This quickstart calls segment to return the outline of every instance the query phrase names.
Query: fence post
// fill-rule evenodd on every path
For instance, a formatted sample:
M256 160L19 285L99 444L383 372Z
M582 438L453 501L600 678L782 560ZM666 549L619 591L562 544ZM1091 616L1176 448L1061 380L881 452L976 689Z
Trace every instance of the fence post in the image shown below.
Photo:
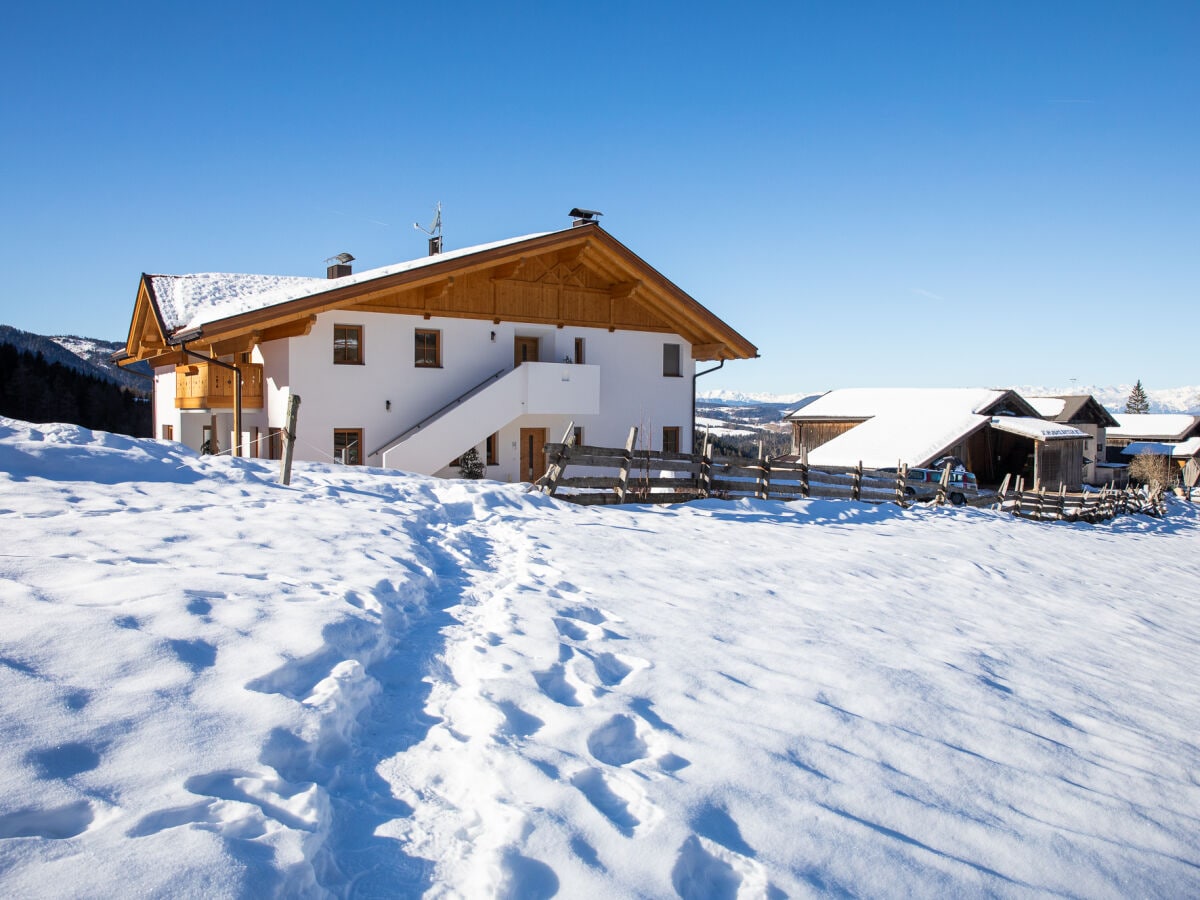
M301 400L300 396L293 393L289 397L284 434L284 443L281 462L280 483L284 485L290 485L298 414L298 410Z
M628 482L632 461L633 450L636 444L638 433L638 426L632 426L624 450L624 455L619 477L619 482L616 490L619 503L625 503L628 489Z
M712 449L707 428L706 427L700 462L699 485L702 497L707 499L711 496L712 470Z
M756 480L756 499L768 500L770 477L769 464L764 455L763 446L763 441L758 441L758 457L757 462L759 470L759 474Z
M855 469L852 475L852 483L851 500L856 501L861 500L862 473L863 467L861 459L856 465Z
M907 465L898 460L896 486L896 503L903 508L905 505L905 493L907 470Z
M542 485L549 496L554 496L558 485L558 481L566 467L570 454L570 448L574 445L575 437L574 422L570 421L562 438L562 449L556 453L555 458L548 467Z
M1009 484L1011 477L1011 473L1006 473L1006 474L997 493L999 499L996 508L1003 511Z
M1018 476L1016 481L1015 490L1015 501L1013 509L1013 514L1018 517L1022 517L1022 511L1024 488L1024 481L1023 476Z
M942 474L938 487L935 501L937 506L941 506L946 503L951 467L951 463L947 462Z
M800 466L800 479L801 493L802 497L806 499L810 498L809 471L807 446L802 449L802 456Z

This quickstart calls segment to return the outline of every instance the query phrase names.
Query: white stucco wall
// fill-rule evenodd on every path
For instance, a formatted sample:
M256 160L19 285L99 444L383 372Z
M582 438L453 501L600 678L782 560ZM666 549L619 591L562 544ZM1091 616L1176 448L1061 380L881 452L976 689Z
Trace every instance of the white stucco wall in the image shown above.
M176 391L174 365L154 368L154 428L153 437L160 439L163 437L163 425L173 426L175 440L186 442L183 438L180 412L174 407Z
M521 427L546 427L550 441L559 440L572 417L590 444L623 446L630 426L637 425L654 449L660 449L663 426L679 426L681 447L691 447L692 394L690 345L679 336L576 328L444 318L341 311L321 314L309 335L277 342L263 348L271 426L280 428L289 390L301 395L296 459L329 461L335 428L362 428L366 463L378 466L380 458L367 455L497 372L512 368L515 337L539 338L539 361L556 362L574 359L576 337L584 338L586 363L600 368L600 414L573 416L523 416L500 430L499 464L488 468L488 478L516 480L519 467L518 437ZM363 326L363 365L336 365L332 362L334 324ZM416 329L435 329L441 332L441 369L417 368L413 362ZM662 376L662 345L667 342L681 344L681 377ZM447 462L466 448L447 451ZM278 360L281 345L286 345L286 361ZM480 434L478 447L482 455L486 434Z
M256 350L251 360L264 366L264 409L243 411L243 438L248 444L257 428L261 442L258 456L266 457L269 428L283 428L289 395L300 394L296 460L331 461L334 429L363 429L363 461L380 466L381 458L370 454L489 377L513 367L515 337L538 338L538 362L575 362L576 338L583 338L586 365L599 368L600 413L578 412L568 415L522 415L498 431L498 464L487 467L488 478L511 481L519 479L519 437L521 428L546 428L548 441L559 441L570 421L583 428L586 444L623 447L631 425L640 428L639 446L661 450L663 427L679 427L681 449L691 448L693 362L688 342L675 335L539 325L345 311L320 314L309 335L267 343ZM215 411L181 411L174 409L174 366L156 369L155 434L160 437L162 424L174 424L176 439L198 450ZM333 330L336 323L363 327L363 365L333 364ZM432 329L440 331L441 368L419 368L414 363L415 330ZM680 344L681 377L662 376L664 343ZM232 414L216 410L219 446L226 451L231 445ZM476 446L484 460L487 434L480 433ZM446 448L447 463L466 448ZM447 467L438 474L457 476L457 470Z

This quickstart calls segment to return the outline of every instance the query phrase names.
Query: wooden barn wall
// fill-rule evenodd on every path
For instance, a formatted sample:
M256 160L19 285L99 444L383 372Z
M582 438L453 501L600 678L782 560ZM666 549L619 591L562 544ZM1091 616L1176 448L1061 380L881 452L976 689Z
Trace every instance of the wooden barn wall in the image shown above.
M793 446L794 452L799 453L812 450L830 441L862 423L857 421L825 422L793 422Z

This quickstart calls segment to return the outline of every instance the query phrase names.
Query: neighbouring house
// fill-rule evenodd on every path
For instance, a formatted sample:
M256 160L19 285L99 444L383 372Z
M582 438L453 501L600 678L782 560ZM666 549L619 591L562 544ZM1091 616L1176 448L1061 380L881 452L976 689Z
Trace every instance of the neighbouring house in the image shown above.
M347 253L321 278L230 274L142 275L125 350L113 358L125 365L145 360L155 368L155 435L199 449L276 459L291 395L301 396L294 458L368 464L428 474L457 475L454 458L475 447L493 479L527 481L544 472L543 444L560 439L571 422L581 443L622 446L631 426L640 426L641 446L671 450L692 448L696 362L754 358L758 352L750 342L586 216L566 229L429 255L412 261L353 274Z
M1124 486L1126 464L1106 462L1107 429L1118 427L1119 423L1108 410L1091 395L1085 395L1029 396L1025 397L1044 419L1058 423L1072 426L1088 435L1083 448L1084 459L1083 482L1094 486L1107 485Z
M1177 444L1200 435L1200 416L1188 414L1127 414L1118 413L1113 415L1119 424L1115 427L1110 427L1107 433L1108 461L1113 462L1124 462L1127 458L1123 451L1134 442L1144 442Z
M1083 446L1089 435L1074 426L1044 420L1031 404L1014 391L989 389L925 389L883 388L879 389L839 389L823 395L787 416L793 427L792 454L816 466L852 466L861 461L866 468L928 466L944 456L958 457L983 485L998 485L1006 475L1024 476L1028 484L1078 489L1083 480Z

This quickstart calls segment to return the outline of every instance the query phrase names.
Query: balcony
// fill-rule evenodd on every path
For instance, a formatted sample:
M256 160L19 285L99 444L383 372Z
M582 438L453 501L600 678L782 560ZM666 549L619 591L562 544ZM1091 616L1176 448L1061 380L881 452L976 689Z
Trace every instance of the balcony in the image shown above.
M176 389L175 408L189 410L219 408L233 408L235 404L235 373L229 369L215 363L199 362L176 366ZM242 363L237 366L242 375L242 409L263 409L263 368L261 364Z

